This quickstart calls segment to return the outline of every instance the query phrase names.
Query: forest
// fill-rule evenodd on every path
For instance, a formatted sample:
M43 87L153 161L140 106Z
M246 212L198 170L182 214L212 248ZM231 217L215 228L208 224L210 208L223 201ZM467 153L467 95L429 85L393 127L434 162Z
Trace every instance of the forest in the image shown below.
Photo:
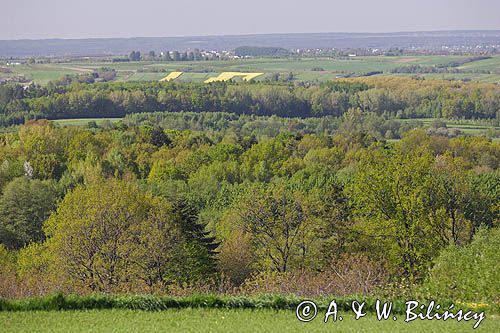
M129 82L125 83L83 83L72 80L53 82L44 87L33 84L26 87L11 85L0 85L0 126L23 124L26 120L41 119L104 118L123 117L130 114L149 112L221 112L262 116L299 117L303 118L331 116L340 117L352 108L382 116L387 119L402 118L491 119L498 123L500 106L500 88L497 84L459 82L392 77L365 77L331 81L320 84L301 82L271 81L247 83L219 82L210 84L192 83Z
M493 304L498 301L498 280L483 278L498 276L497 252L499 240L498 225L500 202L500 144L482 136L448 136L418 128L401 131L399 141L388 141L368 130L366 119L377 119L387 108L377 109L364 94L401 94L409 104L413 97L439 93L445 104L454 98L481 96L478 113L486 117L497 117L487 103L499 103L498 94L487 85L473 89L467 85L442 90L424 86L414 92L411 85L397 90L390 88L391 82L374 83L368 80L314 87L243 85L182 86L157 84L87 85L28 90L8 101L3 111L17 105L27 110L15 112L52 116L82 116L81 112L92 112L86 103L100 96L116 107L113 112L130 114L154 104L160 110L161 100L178 101L195 113L183 116L190 129L171 129L168 113L137 115L115 124L63 127L46 120L30 120L13 130L0 135L0 297L12 298L50 294L59 291L84 295L92 293L150 293L164 295L190 295L194 292L233 294L361 295L415 295ZM316 130L322 119L303 120L303 126L293 126L275 117L243 118L242 123L261 124L254 127L224 126L231 114L197 112L221 106L223 110L245 110L252 115L278 111L287 104L287 116L310 112L317 114L345 113L336 123L323 120L333 130ZM355 100L361 108L339 112ZM139 94L147 100L137 104L131 96ZM196 129L197 124L211 124L210 130ZM334 96L349 101L341 107ZM291 99L287 102L275 97L281 94ZM264 131L275 126L280 129L275 133ZM297 99L322 103L298 103ZM55 105L72 105L67 110ZM252 98L262 98L262 105Z

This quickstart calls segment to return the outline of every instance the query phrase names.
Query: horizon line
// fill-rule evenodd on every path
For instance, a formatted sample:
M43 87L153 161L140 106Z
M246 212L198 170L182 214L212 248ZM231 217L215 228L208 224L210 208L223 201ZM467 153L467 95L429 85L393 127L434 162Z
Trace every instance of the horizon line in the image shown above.
M284 35L333 34L353 34L370 35L377 34L426 33L453 32L500 32L500 28L496 29L465 29L421 30L409 30L387 31L365 32L334 31L312 32L281 32L259 33L210 34L206 35L186 35L164 36L139 36L117 37L58 37L36 38L22 38L0 39L0 42L29 41L45 41L62 40L60 41L69 40L95 40L118 39L132 39L155 38L199 38L222 37L254 36Z

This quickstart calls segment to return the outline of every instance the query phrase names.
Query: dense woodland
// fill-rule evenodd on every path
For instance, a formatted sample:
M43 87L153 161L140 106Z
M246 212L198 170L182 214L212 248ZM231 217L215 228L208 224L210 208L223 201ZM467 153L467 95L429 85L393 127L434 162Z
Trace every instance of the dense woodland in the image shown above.
M499 119L500 101L500 89L498 85L387 77L368 77L326 83L319 85L303 83L278 83L274 82L191 84L159 83L73 83L63 81L43 87L34 85L27 87L4 85L0 86L0 126L21 124L30 119L55 119L76 118L121 117L130 114L146 112L222 112L262 116L305 117L341 116L352 108L390 118L422 118L475 119Z
M60 291L84 294L96 292L136 292L178 294L198 292L243 293L292 293L306 295L399 294L409 291L432 297L498 302L498 284L483 276L498 276L495 246L500 240L498 230L500 202L500 144L485 136L468 136L436 119L428 129L423 129L421 120L397 121L397 118L448 118L497 126L500 119L500 91L498 85L387 77L369 77L314 84L286 82L217 83L209 84L75 82L72 78L51 82L47 87L0 85L0 126L18 125L0 131L0 298L44 294ZM45 119L112 118L123 118L120 122L90 120L86 126L64 127ZM94 79L101 79L114 74L103 69Z
M56 291L87 293L100 291L174 293L199 291L253 293L258 292L292 292L302 294L368 294L395 286L399 296L405 286L415 286L439 297L498 301L498 283L482 277L498 274L493 248L498 242L498 214L500 206L500 145L485 137L446 137L417 129L404 132L399 142L390 142L369 133L358 116L368 107L375 113L393 112L385 107L376 109L367 96L396 96L405 103L436 94L444 99L421 99L446 104L455 99L478 99L478 115L497 117L499 97L492 86L431 83L414 90L410 79L402 89L391 89L392 80L378 84L372 82L335 84L318 87L269 86L265 84L241 85L166 85L160 84L86 85L28 90L5 103L4 112L16 105L36 114L52 117L94 115L88 105L100 105L99 110L111 116L165 108L176 101L196 112L220 107L224 110L245 110L238 113L264 114L288 106L286 115L344 113L336 98L346 99L346 108L356 101L361 110L350 110L341 122L332 123L336 131L304 130L318 126L321 119L298 128L280 118L243 118L243 123L261 123L261 127L242 129L237 126L224 127L230 114L200 114L211 123L211 130L174 130L160 127L174 120L163 114L137 115L121 123L102 126L60 127L45 120L31 121L0 137L0 296L11 297L44 294ZM459 275L466 270L466 279L453 288L448 288L450 271ZM289 127L271 134L261 131L268 126ZM195 114L187 114L186 123L196 128ZM474 283L483 283L481 291L469 290ZM421 112L408 106L400 112ZM27 96L38 91L40 97Z

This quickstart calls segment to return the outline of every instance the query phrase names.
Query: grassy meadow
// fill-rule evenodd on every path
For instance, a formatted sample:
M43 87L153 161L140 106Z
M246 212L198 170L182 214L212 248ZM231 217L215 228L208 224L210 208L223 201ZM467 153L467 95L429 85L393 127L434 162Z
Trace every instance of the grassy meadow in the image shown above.
M54 120L55 123L62 126L87 126L89 122L95 121L94 122L99 126L100 126L107 122L115 123L123 119L121 118L90 118L86 119L62 119Z
M498 127L493 126L481 123L476 123L473 121L459 121L442 119L434 118L417 118L415 119L400 119L397 121L404 123L413 122L417 121L422 123L423 127L426 128L430 127L434 122L438 120L442 121L446 124L447 128L454 128L458 129L464 133L470 135L483 135L487 131L491 129L498 129Z
M320 313L313 321L306 323L298 321L293 310L280 310L260 309L256 310L228 309L206 309L188 308L155 312L135 310L114 310L62 311L52 311L0 312L0 323L3 332L98 332L268 332L272 331L277 332L374 332L469 332L473 331L473 322L441 321L424 321L416 320L409 323L404 323L404 315L397 320L378 321L373 313L356 321L353 314L342 314L345 320L334 322L324 323ZM474 332L494 332L500 324L500 319L496 316L487 317Z

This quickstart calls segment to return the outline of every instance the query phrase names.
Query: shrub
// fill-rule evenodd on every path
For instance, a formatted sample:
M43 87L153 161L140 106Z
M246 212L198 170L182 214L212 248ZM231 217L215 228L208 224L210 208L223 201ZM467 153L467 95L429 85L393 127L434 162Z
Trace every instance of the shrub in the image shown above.
M19 291L18 280L16 274L16 267L15 263L16 261L14 253L8 250L4 245L0 244L0 297L13 297L17 296Z
M498 264L500 257L498 250L500 247L500 228L494 228L490 230L482 229L476 235L472 243L463 247L458 247L454 246L444 250L436 260L433 268L428 279L424 285L424 291L430 297L447 298L464 301L477 302L493 302L498 303L500 300L500 267Z
M251 278L246 280L240 289L243 294L293 294L303 296L314 297L330 295L343 296L354 295L371 295L388 280L388 274L384 264L372 261L363 255L343 255L338 261L334 262L321 272L297 271L282 273L274 272L262 273L255 275Z

